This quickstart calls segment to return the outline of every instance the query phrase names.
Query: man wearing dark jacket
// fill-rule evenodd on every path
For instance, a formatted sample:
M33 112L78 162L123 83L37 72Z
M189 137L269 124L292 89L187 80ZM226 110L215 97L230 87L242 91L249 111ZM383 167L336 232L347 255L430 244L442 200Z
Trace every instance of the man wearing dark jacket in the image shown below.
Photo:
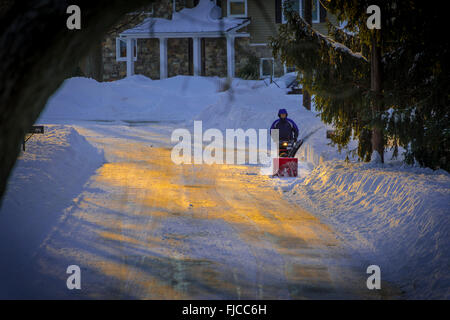
M298 127L297 126L294 121L286 117L288 116L286 109L280 109L278 113L278 117L280 118L273 122L273 123L270 129L278 129L279 131L279 140L282 141L289 141L293 140L296 141L298 137L299 133Z

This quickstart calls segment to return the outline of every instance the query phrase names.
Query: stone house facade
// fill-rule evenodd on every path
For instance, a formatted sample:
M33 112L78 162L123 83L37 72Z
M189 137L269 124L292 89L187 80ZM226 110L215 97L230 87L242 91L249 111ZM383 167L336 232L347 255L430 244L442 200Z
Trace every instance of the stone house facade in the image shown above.
M140 74L156 79L178 75L227 76L238 76L251 62L256 69L257 77L279 76L290 70L272 57L272 52L268 45L269 37L276 35L278 25L283 22L282 6L285 1L291 1L293 7L302 14L303 0L161 0L136 12L130 13L123 17L102 41L103 81L110 81L123 78L130 74ZM203 14L201 7L213 11L218 22L236 29L222 34L212 35L213 30L187 25L184 21L192 14ZM323 33L327 34L326 12L318 0L313 0L313 27ZM143 33L143 29L153 25L155 31ZM195 33L186 33L185 27L192 27ZM133 59L131 59L127 49L133 52ZM211 17L209 16L204 24L208 24ZM194 25L196 17L192 20Z

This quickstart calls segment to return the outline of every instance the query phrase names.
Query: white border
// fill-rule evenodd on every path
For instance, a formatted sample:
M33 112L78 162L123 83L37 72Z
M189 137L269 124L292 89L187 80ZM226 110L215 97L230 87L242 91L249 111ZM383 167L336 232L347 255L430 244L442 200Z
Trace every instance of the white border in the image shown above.
M264 79L272 77L274 77L275 69L275 61L273 57L269 57L271 58L260 58L260 79ZM263 61L265 61L266 60L271 60L272 62L272 74L270 75L263 75Z

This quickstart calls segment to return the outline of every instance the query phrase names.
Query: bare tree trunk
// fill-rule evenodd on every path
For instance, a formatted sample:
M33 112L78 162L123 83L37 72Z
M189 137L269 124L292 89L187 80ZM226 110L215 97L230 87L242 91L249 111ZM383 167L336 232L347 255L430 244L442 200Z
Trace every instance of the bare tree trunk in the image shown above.
M305 21L312 27L312 0L305 0L304 17ZM303 91L303 105L307 110L311 110L311 96L309 92L303 88L302 93ZM304 75L307 77L310 75L306 74Z
M372 150L377 151L379 154L382 162L384 163L384 140L383 129L381 126L381 112L383 109L383 103L381 99L382 93L382 82L381 53L381 49L377 42L375 31L372 36L371 55L371 90L373 94L372 107L372 113L375 120L375 124L372 130L372 136L371 140L372 146Z

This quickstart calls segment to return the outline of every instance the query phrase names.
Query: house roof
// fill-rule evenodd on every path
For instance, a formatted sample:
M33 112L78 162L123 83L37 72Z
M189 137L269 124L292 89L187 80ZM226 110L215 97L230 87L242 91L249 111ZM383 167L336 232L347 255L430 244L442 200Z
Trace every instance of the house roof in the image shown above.
M193 8L184 8L178 12L174 12L171 20L162 18L148 18L138 25L119 34L124 37L131 36L141 36L154 37L163 36L171 34L195 34L200 33L221 34L235 31L249 24L250 18L220 18L220 9L215 5L213 1L207 0L200 0L198 5Z

